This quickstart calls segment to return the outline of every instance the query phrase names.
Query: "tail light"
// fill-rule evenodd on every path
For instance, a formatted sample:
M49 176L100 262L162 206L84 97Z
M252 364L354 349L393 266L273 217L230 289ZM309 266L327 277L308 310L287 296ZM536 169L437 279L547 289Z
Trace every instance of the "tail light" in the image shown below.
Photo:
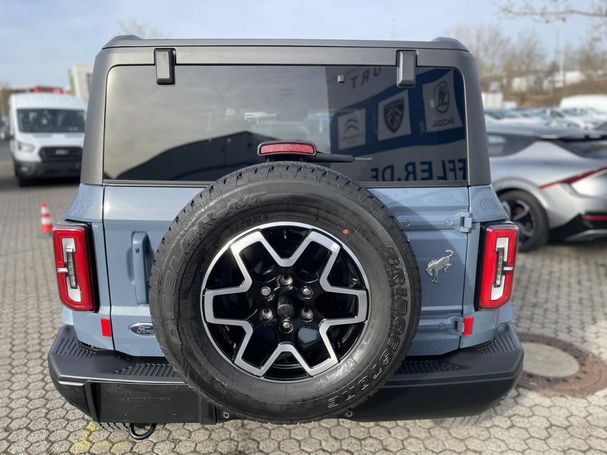
M593 213L595 214L587 214L583 215L583 219L586 221L591 222L607 222L607 214L599 214Z
M58 286L61 301L70 309L80 311L94 311L93 292L88 240L89 232L89 226L82 224L65 224L56 224L53 230L53 243Z
M511 223L502 223L504 224L487 225L483 227L483 243L480 284L479 299L479 309L492 309L501 306L511 298L513 286L513 279L518 243L518 230L515 224Z
M564 183L567 184L572 184L578 181L593 175L607 170L607 168L604 167L577 174L564 179L549 182L544 184L540 186L541 190L555 185Z
M258 155L262 156L281 155L294 155L315 156L317 152L315 145L313 143L299 142L286 142L274 141L272 142L263 142L258 147Z

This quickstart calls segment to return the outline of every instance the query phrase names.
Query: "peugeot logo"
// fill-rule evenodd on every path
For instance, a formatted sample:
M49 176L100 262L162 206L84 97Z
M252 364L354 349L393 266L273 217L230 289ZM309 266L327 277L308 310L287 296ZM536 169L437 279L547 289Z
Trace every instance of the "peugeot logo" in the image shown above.
M148 323L140 322L141 323L136 323L132 324L129 326L129 330L133 333L137 335L146 336L150 336L154 335L154 328L152 323Z
M404 99L400 98L385 105L384 108L384 120L386 125L391 132L394 133L399 129L402 123L404 112Z

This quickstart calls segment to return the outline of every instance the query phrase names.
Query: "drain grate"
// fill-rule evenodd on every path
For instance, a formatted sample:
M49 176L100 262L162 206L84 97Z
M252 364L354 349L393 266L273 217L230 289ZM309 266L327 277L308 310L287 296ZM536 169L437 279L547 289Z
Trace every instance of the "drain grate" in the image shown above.
M526 359L524 369L518 383L519 386L551 396L563 395L577 397L585 397L607 387L607 366L599 357L568 342L558 339L543 335L519 333L519 338L523 345L529 347L530 358ZM542 358L543 354L550 357L550 359Z

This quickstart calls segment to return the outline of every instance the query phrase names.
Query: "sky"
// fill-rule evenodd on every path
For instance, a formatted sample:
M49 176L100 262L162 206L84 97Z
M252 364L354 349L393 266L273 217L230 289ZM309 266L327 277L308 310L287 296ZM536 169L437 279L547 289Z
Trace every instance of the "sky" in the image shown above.
M562 23L547 25L528 20L504 20L491 0L303 0L296 1L280 0L172 0L168 1L146 0L0 0L0 82L11 86L36 85L68 86L68 68L75 64L92 64L96 54L111 37L122 33L120 23L132 19L149 25L167 37L184 38L264 38L430 40L457 26L498 25L511 36L530 28L536 30L548 51L554 53L557 32L561 40L576 44L587 37L593 26L589 19L574 18Z

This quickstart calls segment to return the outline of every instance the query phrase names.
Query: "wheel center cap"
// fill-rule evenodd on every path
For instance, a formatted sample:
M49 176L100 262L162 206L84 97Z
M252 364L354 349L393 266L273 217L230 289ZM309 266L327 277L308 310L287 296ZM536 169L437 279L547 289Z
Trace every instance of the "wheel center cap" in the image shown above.
M295 309L290 300L286 295L281 295L278 300L277 311L277 315L280 317L292 318L295 313Z

